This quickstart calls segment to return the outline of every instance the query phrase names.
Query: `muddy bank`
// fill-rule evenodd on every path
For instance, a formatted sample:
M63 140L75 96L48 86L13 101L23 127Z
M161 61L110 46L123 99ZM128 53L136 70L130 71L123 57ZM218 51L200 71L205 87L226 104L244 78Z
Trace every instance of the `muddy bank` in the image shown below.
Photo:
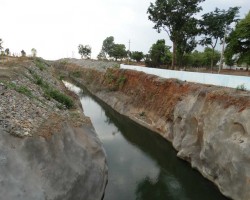
M88 117L84 116L78 98L75 94L68 91L56 75L52 67L45 61L41 59L15 58L7 62L0 62L0 162L0 193L6 200L47 199L55 200L60 199L102 199L107 181L107 171L106 156L101 143L96 134Z
M86 87L94 94L113 108L122 114L127 116L142 125L158 133L168 140L172 142L173 146L177 151L179 157L186 160L204 176L216 184L223 194L234 199L245 200L250 199L250 194L249 190L250 164L249 159L250 143L249 139L250 127L249 119L250 115L250 96L248 92L241 91L219 87L189 83L176 80L167 80L137 72L125 70L113 69L109 69L105 72L93 69L78 68L74 65L68 64L60 68L60 72Z

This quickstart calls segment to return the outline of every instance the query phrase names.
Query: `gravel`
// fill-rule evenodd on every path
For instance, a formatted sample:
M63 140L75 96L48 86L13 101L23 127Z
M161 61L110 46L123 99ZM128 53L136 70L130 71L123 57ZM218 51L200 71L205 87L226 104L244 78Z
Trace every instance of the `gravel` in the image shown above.
M35 74L43 79L43 81L49 84L52 88L63 92L64 88L61 82L56 79L53 75L53 69L49 66L45 65L45 68L42 70L37 67L31 60L23 65L19 71L21 72L13 79L9 81L2 81L0 84L0 132L5 131L15 136L19 137L32 136L38 129L42 124L52 113L56 113L67 116L69 112L65 109L60 110L58 107L64 107L60 103L51 98L52 99L48 99L44 94L44 90L40 86L35 83L34 76L31 74Z

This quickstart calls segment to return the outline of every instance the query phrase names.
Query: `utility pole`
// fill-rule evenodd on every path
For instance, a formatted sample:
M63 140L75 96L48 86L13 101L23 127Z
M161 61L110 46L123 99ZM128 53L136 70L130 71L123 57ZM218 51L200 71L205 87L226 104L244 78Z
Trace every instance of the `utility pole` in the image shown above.
M130 47L131 41L129 39L129 53L130 55ZM128 56L128 66L130 62L130 56L129 54Z
M225 43L226 35L226 30L224 36L223 41L222 48L220 60L219 68L218 72L219 74L223 66L223 62L224 58L223 60L224 56Z

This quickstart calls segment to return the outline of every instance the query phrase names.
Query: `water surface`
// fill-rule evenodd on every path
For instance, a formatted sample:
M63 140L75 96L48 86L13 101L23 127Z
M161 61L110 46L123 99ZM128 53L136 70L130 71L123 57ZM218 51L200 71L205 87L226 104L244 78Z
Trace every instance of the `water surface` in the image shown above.
M199 173L191 168L190 164L176 157L176 151L172 148L171 144L155 133L137 124L116 112L109 107L94 98L86 91L82 91L76 86L66 83L69 88L79 94L85 115L90 117L93 125L104 146L106 152L109 171L109 178L105 193L104 200L224 200L228 199L221 195L217 188L213 184L207 180Z

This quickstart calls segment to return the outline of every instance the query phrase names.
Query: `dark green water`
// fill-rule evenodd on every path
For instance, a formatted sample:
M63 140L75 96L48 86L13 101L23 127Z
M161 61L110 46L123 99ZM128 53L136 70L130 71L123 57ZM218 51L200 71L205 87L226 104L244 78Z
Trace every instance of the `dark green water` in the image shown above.
M204 178L186 162L181 160L176 157L176 151L172 148L171 144L159 136L155 133L136 124L132 121L114 111L104 104L94 99L86 92L80 92L80 89L72 85L66 85L74 91L80 93L81 101L85 115L90 117L94 127L106 150L109 172L109 180L106 189L104 200L226 200L212 183Z

